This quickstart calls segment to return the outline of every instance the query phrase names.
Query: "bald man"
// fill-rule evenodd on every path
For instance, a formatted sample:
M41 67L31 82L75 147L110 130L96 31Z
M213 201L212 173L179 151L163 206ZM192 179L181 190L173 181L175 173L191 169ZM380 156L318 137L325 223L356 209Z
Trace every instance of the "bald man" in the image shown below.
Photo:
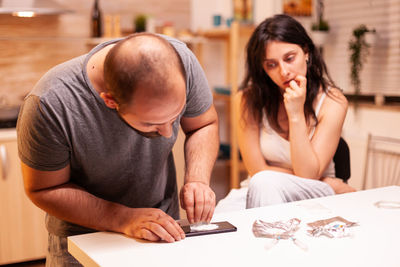
M212 103L212 96L204 74L197 60L184 43L168 37L143 33L99 45L87 54L58 65L45 74L26 98L21 109L17 127L19 156L21 161L26 193L33 202L47 213L46 224L49 234L49 254L46 261L46 266L68 266L79 265L67 251L66 236L97 231L112 231L147 240L173 242L185 238L185 234L175 220L179 218L179 208L175 169L172 151L180 125L186 134L185 147L185 159L186 165L184 183L180 193L181 206L186 210L188 219L191 223L211 220L215 204L215 195L209 186L211 170L216 158L219 144L217 115Z

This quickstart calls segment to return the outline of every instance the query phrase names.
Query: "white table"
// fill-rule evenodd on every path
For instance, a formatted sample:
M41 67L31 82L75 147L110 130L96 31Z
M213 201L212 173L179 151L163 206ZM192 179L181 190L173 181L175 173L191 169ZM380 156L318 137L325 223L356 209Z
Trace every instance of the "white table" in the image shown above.
M389 209L377 208L374 203L381 200L394 201L400 201L400 186L387 187L351 193L248 210L237 212L215 214L213 221L228 221L239 228L237 232L191 237L175 243L153 243L127 237L119 234L104 232L100 232L68 237L68 251L85 266L183 266L187 267L196 266L338 266L375 266L396 267L400 266L400 209ZM302 250L289 240L281 240L273 247L267 250L264 246L271 240L263 238L255 238L251 230L253 222L257 219L269 221L286 220L295 217L301 219L301 226L295 237L308 246L308 251ZM306 223L336 216L340 216L351 221L356 221L361 225L351 228L353 236L342 238L312 237L307 235L306 230L309 229Z

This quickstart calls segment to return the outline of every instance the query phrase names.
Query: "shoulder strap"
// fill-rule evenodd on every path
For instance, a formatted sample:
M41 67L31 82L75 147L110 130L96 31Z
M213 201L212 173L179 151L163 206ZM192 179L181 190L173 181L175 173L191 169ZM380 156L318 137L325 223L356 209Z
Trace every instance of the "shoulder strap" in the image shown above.
M318 114L322 105L323 102L326 96L326 92L323 92L323 93L319 101L315 110L315 115L318 116Z
M323 102L326 96L326 92L323 92L323 93L316 107L315 111L315 115L318 116L318 114L322 105ZM310 140L314 134L315 130L315 126L314 126L311 131L309 135Z

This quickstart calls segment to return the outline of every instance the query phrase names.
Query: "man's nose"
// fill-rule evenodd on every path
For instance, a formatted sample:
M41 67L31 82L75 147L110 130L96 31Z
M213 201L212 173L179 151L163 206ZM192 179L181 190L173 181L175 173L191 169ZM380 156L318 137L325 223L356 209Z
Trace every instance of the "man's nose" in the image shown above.
M167 123L166 124L160 125L158 126L157 130L159 134L167 138L170 138L171 137L173 132L172 125L173 124Z

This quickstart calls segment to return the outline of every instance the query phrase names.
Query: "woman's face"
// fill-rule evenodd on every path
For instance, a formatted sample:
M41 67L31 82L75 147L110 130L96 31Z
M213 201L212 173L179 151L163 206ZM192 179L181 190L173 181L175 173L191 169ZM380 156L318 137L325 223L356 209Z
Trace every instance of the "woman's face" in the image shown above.
M272 80L276 84L283 90L289 86L290 81L294 79L297 75L301 75L305 77L307 72L307 62L309 55L303 51L303 50L299 45L295 44L277 41L269 41L266 46L266 57L263 62L263 67L265 72Z

